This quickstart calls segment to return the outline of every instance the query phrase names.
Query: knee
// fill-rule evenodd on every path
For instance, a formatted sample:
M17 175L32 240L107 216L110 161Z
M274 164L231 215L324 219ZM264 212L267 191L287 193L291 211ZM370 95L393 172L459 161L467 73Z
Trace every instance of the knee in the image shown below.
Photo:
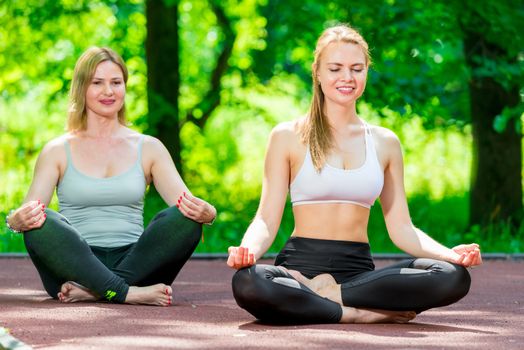
M46 218L44 222L41 227L33 230L31 231L41 231L54 226L64 224L70 225L70 224L66 217L65 217L59 213L54 210L47 208L46 207L45 212Z
M185 237L191 238L198 242L201 236L202 230L202 224L188 218L183 215L179 209L175 206L164 209L161 211L153 218L152 222L156 222L166 226L173 230L178 232L183 231Z
M232 279L232 289L234 297L238 305L245 308L245 306L255 299L257 294L256 281L258 277L256 273L256 265L250 267L238 270L234 275Z
M194 229L201 228L202 224L195 221L184 216L180 210L176 206L172 206L161 211L155 216L154 220L162 218L169 221L174 222L185 225Z
M55 211L50 208L45 209L46 218L44 222L41 227L28 231L24 232L24 240L27 245L31 245L31 243L35 241L46 240L49 238L49 235L56 235L61 233L60 227L64 225L70 225L69 221L62 215Z
M435 291L440 291L439 295L443 299L443 303L450 304L462 299L469 291L471 283L471 279L467 269L463 266L445 262L441 262L441 272L444 279L439 279L438 284L435 289Z
M450 285L455 292L455 296L457 300L463 298L469 291L471 284L471 278L469 273L465 267L460 265L452 264L453 270L450 274Z
M287 277L285 273L279 268L275 266L261 264L263 265L254 265L250 267L242 269L236 272L232 280L232 284L233 294L239 306L245 308L250 305L257 304L264 304L272 299L271 288L268 288L268 281L272 280L276 277Z

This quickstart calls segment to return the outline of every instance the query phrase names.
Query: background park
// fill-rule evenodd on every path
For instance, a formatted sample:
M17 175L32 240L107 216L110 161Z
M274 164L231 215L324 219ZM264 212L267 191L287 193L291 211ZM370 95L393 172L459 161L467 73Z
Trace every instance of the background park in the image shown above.
M343 21L359 29L370 45L373 63L369 73L367 89L357 108L364 120L393 129L402 141L405 161L405 181L413 223L446 245L476 241L485 252L524 253L524 237L522 143L524 112L524 4L519 0L469 0L453 1L395 0L351 2L339 0L127 0L0 1L0 218L2 223L9 210L20 205L28 188L37 155L47 141L63 133L68 106L67 95L75 61L88 46L110 46L122 55L130 71L126 102L127 113L133 129L159 137L168 148L191 191L215 205L219 214L213 226L205 227L205 238L196 251L224 253L229 245L238 244L257 208L260 193L264 152L269 132L277 123L299 117L308 110L311 87L310 68L316 39L325 26ZM399 252L389 241L378 201L373 207L369 230L373 252ZM2 225L0 232L0 252L25 252L21 236L10 233ZM292 231L293 221L289 204L272 251L277 251ZM152 188L146 196L146 223L163 204ZM49 207L58 209L56 196Z

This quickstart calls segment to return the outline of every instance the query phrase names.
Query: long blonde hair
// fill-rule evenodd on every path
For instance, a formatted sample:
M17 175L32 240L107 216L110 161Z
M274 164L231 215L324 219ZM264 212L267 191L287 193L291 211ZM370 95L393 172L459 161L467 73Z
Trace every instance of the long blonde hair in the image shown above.
M109 48L91 47L83 53L76 63L70 89L70 103L67 122L67 131L76 131L85 130L87 126L86 93L97 67L101 62L110 61L114 63L120 67L122 71L124 80L124 85L128 81L128 71L122 58L116 52ZM121 125L126 125L125 106L125 102L118 113L118 120Z
M351 43L360 46L365 55L367 67L371 64L371 59L367 42L363 38L356 30L347 25L337 25L324 30L317 42L314 54L314 61L312 65L313 95L309 111L301 130L301 138L303 143L309 147L314 167L319 173L324 164L326 157L333 145L331 128L324 112L324 108L325 98L318 77L318 72L321 54L328 44L335 42Z

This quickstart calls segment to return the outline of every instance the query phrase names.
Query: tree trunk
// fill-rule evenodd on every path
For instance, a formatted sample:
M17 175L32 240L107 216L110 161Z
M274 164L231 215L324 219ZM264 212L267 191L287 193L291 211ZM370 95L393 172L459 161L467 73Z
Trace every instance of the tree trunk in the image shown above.
M178 26L178 1L172 1L170 5L166 5L166 1L158 0L146 0L147 33L146 44L148 106L148 114L149 128L148 132L158 137L166 147L171 155L180 174L182 174L182 170L180 153L181 151L178 101L180 81L179 74L179 49Z
M487 41L478 33L466 32L464 47L466 54L466 62L473 73L469 85L474 151L470 200L470 225L485 225L492 221L505 220L509 219L518 226L523 206L522 201L522 161L521 136L514 123L508 123L505 130L499 134L494 128L494 120L497 115L501 114L505 107L515 107L520 99L517 87L507 90L493 78L476 74L476 70L481 66L483 60L507 57L503 49Z

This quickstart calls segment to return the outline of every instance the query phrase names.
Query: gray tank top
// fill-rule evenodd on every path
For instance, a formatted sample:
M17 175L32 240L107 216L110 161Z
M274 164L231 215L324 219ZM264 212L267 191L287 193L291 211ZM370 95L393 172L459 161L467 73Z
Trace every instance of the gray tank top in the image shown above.
M60 213L65 216L87 242L90 246L107 247L117 247L136 242L143 232L143 200L146 187L146 182L141 163L142 146L144 135L139 140L137 160L130 169L121 174L106 178L97 178L86 175L77 170L72 161L70 145L66 140L65 145L67 160L67 166L63 177L57 187L57 196L59 201Z

